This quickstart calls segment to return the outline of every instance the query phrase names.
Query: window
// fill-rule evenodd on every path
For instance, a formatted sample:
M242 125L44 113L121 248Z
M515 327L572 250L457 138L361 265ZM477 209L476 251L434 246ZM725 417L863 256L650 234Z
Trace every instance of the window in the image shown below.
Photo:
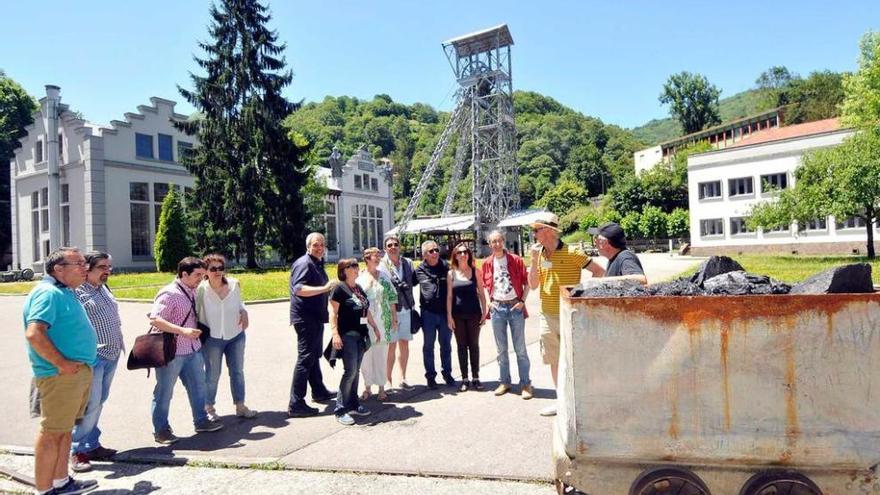
M753 177L745 177L743 178L729 179L729 195L730 197L753 194Z
M70 225L70 212L69 189L69 184L61 184L61 204L60 204L62 223L62 246L71 246Z
M32 224L32 243L33 261L35 262L48 256L49 242L48 238L49 226L48 197L48 188L43 188L38 191L34 191L31 195L31 200L32 214L31 218Z
M720 236L724 234L723 229L723 220L719 218L717 219L708 219L700 221L700 233L701 237L714 236Z
M162 203L167 195L169 190L169 184L165 183L153 183L153 197L154 203L153 207L154 213L154 232L158 231L160 216L161 218L161 211Z
M763 232L766 233L790 233L790 225L782 225L780 226L779 226L763 228Z
M836 223L837 230L846 229L864 229L866 226L866 222L864 218L857 216L852 216L842 221Z
M371 187L372 191L376 191L376 193L379 189L379 186L378 179L376 178L371 178ZM381 244L382 243L378 244L381 245Z
M820 219L815 219L810 221L806 223L806 231L827 231L827 221L824 217Z
M33 261L36 261L40 259L40 244L41 240L40 231L40 191L34 191L31 195L32 221L32 245Z
M177 162L183 162L187 159L192 156L193 151L193 144L189 142L178 141L177 148L178 158Z
M324 216L325 224L326 248L331 251L336 251L337 249L338 240L336 228L337 223L336 212L336 203L328 201L324 203L326 207Z
M130 208L131 248L133 257L151 257L150 207L149 196L149 183L141 182L132 182L130 185Z
M42 139L38 139L34 146L34 151L35 163L40 163L44 161L44 152L43 143Z
M372 205L353 205L352 212L353 251L358 252L368 247L376 247L381 245L383 233L383 209Z
M161 134L161 132L158 136L158 145L159 159L166 161L174 161L173 152L173 137L169 135Z
M154 158L153 149L153 136L144 134L137 133L135 134L136 142L136 157L152 159Z
M59 132L58 137L58 153L59 161L63 163L64 162L63 155L63 134Z
M354 185L355 189L362 189L362 177L359 175L355 175L354 178Z
M49 221L48 198L48 188L42 188L40 195L40 216L41 232L49 232Z
M730 233L732 236L737 235L750 234L755 231L749 229L746 224L746 217L730 217Z
M760 177L761 183L761 192L764 193L771 192L775 190L787 189L787 174L783 172L774 174L763 175Z
M721 186L721 181L714 181L710 182L698 183L699 193L699 199L718 198L722 197Z

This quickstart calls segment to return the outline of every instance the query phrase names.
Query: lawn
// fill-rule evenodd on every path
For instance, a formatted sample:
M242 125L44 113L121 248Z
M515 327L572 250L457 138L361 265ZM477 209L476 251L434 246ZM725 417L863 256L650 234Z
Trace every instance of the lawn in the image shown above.
M872 265L872 277L875 284L880 284L880 258L875 258L872 262L865 257L843 256L804 256L782 255L771 256L767 255L742 255L732 257L743 266L750 273L766 275L787 283L795 283L801 281L814 274L835 266L854 263L868 263ZM688 276L695 271L690 270L678 276Z

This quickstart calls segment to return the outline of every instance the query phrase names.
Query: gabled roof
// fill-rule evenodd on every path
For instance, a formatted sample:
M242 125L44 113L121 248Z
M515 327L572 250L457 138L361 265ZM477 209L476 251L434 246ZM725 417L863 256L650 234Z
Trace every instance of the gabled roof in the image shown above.
M745 137L741 140L724 148L729 149L758 144L831 132L842 129L838 118L832 118L823 120L767 129Z

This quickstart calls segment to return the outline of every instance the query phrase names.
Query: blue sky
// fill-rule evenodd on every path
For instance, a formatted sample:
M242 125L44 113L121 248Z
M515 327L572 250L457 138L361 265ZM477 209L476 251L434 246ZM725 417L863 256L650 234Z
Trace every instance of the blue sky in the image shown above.
M867 29L880 30L880 1L746 0L724 2L627 0L518 2L514 1L273 1L269 4L274 17L271 25L288 45L286 57L296 76L286 95L291 99L313 101L328 95L349 95L367 99L382 92L403 103L423 102L448 111L455 82L439 44L448 38L507 22L514 38L513 79L515 89L539 91L581 112L624 127L632 127L668 114L656 99L667 76L682 70L703 73L728 96L751 87L760 72L773 65L783 65L803 75L817 69L852 70L857 67L858 41ZM197 70L191 56L199 53L196 42L207 39L208 2L195 0L109 1L60 1L6 2L0 41L0 68L39 98L45 84L61 85L63 100L92 121L106 123L156 96L178 101L178 111L188 114L192 110L177 93L177 83L189 88L188 71Z

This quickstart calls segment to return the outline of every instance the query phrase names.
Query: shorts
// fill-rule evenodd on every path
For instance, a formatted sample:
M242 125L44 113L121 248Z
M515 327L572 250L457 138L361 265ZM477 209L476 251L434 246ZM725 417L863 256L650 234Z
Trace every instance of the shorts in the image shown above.
M41 415L40 428L42 432L53 433L66 433L71 432L77 419L82 418L89 400L93 372L90 367L82 365L76 374L68 375L57 375L49 377L39 377L34 380L40 396L40 403Z
M413 339L413 335L411 331L411 310L398 311L397 313L398 326L396 330L391 332L391 339L388 343L393 343L399 341L410 341Z
M544 364L558 364L559 360L560 346L560 320L558 315L548 315L541 313L539 320L541 353Z

